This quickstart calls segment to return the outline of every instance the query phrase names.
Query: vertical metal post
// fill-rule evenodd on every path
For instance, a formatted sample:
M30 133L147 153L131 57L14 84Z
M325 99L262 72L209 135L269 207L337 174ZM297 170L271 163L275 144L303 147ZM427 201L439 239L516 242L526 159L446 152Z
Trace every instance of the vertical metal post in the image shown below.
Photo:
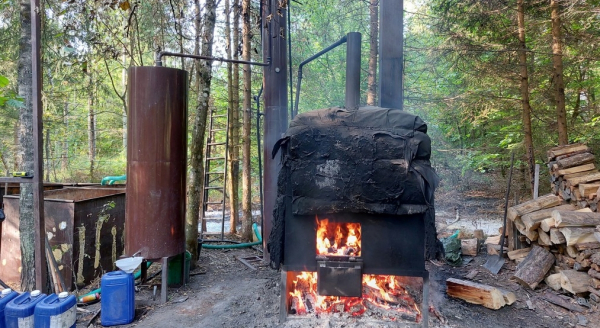
M539 192L539 180L540 170L540 166L539 164L535 164L534 183L533 197L534 199L538 198Z
M357 110L360 103L360 83L361 49L361 34L357 32L351 32L347 34L346 70L346 83L345 104L346 110Z
M279 158L272 159L272 150L275 144L287 128L288 122L288 99L286 87L287 83L287 44L285 38L287 26L287 10L279 7L279 0L264 0L262 16L263 34L263 54L265 61L270 61L270 65L264 68L264 133L264 212L263 243L264 251L263 256L265 261L270 262L268 250L266 246L272 226L272 220L277 194L277 176L281 166Z
M403 109L403 5L403 0L380 0L380 30L379 51L380 55L379 60L379 107L392 108Z
M48 277L46 257L45 256L45 226L43 200L43 157L41 153L43 146L42 134L43 128L43 122L41 97L42 83L41 60L41 40L40 36L41 12L40 0L31 0L31 24L32 46L32 98L34 153L33 192L33 208L35 236L35 250L34 250L36 277L36 288L44 292L48 291L47 284Z

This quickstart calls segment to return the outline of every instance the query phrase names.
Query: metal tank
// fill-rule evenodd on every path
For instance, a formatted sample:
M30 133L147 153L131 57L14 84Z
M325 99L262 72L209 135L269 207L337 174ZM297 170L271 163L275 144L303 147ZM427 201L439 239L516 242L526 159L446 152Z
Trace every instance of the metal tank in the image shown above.
M127 128L127 173L125 239L125 255L132 255L138 251L147 259L157 259L176 255L185 252L185 213L186 191L187 137L187 103L188 75L186 71L164 67L130 67L128 77L129 108Z

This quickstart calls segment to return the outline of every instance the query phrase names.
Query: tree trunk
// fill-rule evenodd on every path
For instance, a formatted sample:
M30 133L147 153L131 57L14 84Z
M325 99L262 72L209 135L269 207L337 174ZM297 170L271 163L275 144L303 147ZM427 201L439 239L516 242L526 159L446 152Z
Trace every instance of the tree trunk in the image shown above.
M195 113L195 117L192 128L192 136L190 154L190 171L187 192L188 203L186 214L186 248L192 255L192 259L197 259L198 255L198 222L203 202L204 165L203 164L204 156L203 151L205 144L205 135L207 116L209 109L209 103L212 74L212 61L198 61L196 65L196 80L198 84L198 103ZM216 5L215 0L207 0L204 12L204 16L201 20L201 15L202 9L199 0L194 1L196 13L196 52L197 55L202 40L201 53L202 56L212 56L212 51L216 14Z
M563 78L562 48L561 33L561 23L558 0L551 0L552 41L553 61L554 73L555 97L557 113L558 139L559 145L564 145L568 144L567 124L565 104L565 88Z
M377 103L377 78L378 34L379 36L378 27L378 12L379 0L370 0L369 8L370 14L370 38L369 44L370 48L369 52L368 71L367 105L375 106Z
M534 190L535 162L532 136L531 115L531 109L529 99L529 89L528 76L527 59L525 37L524 8L522 0L517 0L518 27L519 53L518 52L520 71L520 77L521 81L520 88L521 93L522 113L525 153L526 153L531 189Z
M242 110L243 108L243 154L242 183L243 187L242 202L243 221L242 236L244 240L252 240L252 219L251 196L251 146L250 142L251 128L251 69L249 64L243 64L243 79L244 85ZM242 55L244 61L251 61L251 44L250 7L250 0L242 0L243 34L243 50Z
M34 172L33 120L32 87L32 71L31 16L31 5L29 0L20 0L20 18L21 24L19 46L18 73L18 94L24 101L24 106L20 107L19 112L20 123L18 132L19 148L17 154L17 166L19 171ZM21 256L21 291L34 290L36 285L35 264L35 225L33 213L33 184L20 184L20 195L19 208L20 214L19 225Z
M233 71L233 64L229 62L227 65L227 80L228 102L228 116L229 120L228 129L228 165L228 186L227 186L229 197L230 219L230 233L233 234L237 233L237 225L239 221L238 206L239 167L238 160L239 152L236 153L238 141L235 132L238 123L234 114L235 110L234 102ZM227 59L232 59L232 47L231 32L232 30L230 18L231 12L230 0L225 0L225 9L226 25L225 29L227 44L226 52L227 54Z

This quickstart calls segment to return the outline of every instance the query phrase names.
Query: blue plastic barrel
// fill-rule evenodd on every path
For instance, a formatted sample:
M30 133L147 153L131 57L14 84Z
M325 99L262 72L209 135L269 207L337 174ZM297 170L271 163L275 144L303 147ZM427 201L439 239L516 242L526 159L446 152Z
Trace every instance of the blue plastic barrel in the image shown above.
M3 289L1 293L0 294L0 328L4 328L5 326L5 313L4 315L6 305L13 299L17 297L19 295L18 293L7 288L8 289Z
M77 301L75 296L71 295L67 292L63 292L57 295L53 294L49 295L36 305L34 315L35 328L76 328L77 311L76 308Z
M5 307L5 318L6 328L34 328L34 311L37 304L46 298L46 294L42 294L39 290L35 290L30 293L27 292L20 295L11 300Z
M101 279L102 298L101 299L101 322L102 326L110 326L128 324L133 321L135 313L134 286L134 279L133 274L120 271L115 271L104 274Z

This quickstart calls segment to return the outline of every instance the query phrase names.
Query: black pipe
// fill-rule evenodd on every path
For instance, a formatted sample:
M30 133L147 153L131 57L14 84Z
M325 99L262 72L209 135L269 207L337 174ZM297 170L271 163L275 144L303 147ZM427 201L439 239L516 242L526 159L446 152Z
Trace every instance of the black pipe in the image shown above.
M351 32L347 34L346 70L346 81L345 104L346 110L357 110L360 102L360 86L361 52L361 33L357 32Z
M260 89L258 94L255 98L257 108L256 123L257 148L258 154L259 179L260 208L261 220L261 235L265 236L264 235L264 218L263 197L263 182L262 178L263 174L262 169L261 144L260 131L260 118L263 114L260 111L260 98L263 91L264 85L261 85L261 89Z
M165 51L161 51L156 53L155 66L162 66L162 57L166 56L190 58L207 60L211 60L223 62L228 62L240 64L246 64L266 67L271 64L271 59L267 58L267 63L259 62L255 62L249 61L228 59L220 57L214 57L197 55L178 53L169 52Z
M295 107L294 112L294 116L298 114L298 108L300 91L302 76L302 72L303 66L307 64L333 49L347 41L347 36L343 36L341 39L324 49L300 63L298 70L298 77L296 91Z

